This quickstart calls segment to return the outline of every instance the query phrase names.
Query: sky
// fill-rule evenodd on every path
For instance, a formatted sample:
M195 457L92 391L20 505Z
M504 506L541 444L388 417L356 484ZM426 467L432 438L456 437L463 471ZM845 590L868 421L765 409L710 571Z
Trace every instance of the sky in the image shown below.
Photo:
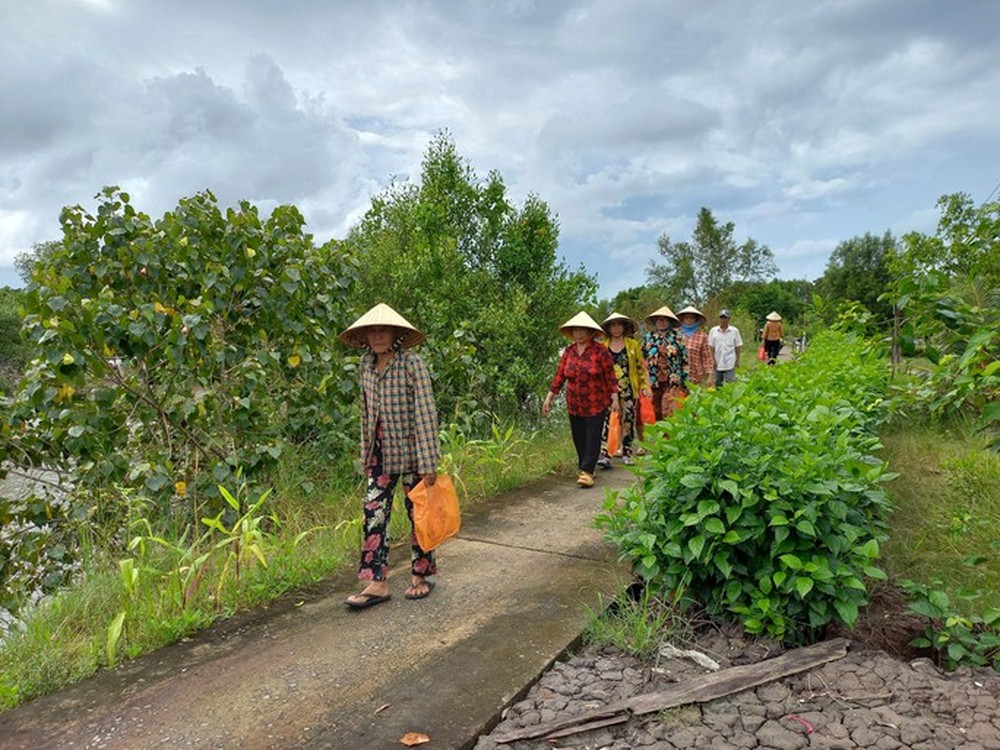
M977 204L995 196L1000 177L1000 3L993 0L478 0L2 0L0 21L0 285L20 286L12 259L38 242L60 239L59 212L67 204L96 210L96 193L109 184L131 193L133 206L155 218L176 207L179 200L208 188L225 207L247 199L266 214L277 205L296 204L318 242L343 237L391 181L419 180L421 160L435 135L446 130L477 176L498 170L515 205L534 193L558 216L562 261L596 275L602 299L645 282L649 262L659 260L658 237L689 241L701 206L734 227L737 242L752 238L772 250L782 278L817 279L838 243L867 233L935 232L940 196L965 191Z

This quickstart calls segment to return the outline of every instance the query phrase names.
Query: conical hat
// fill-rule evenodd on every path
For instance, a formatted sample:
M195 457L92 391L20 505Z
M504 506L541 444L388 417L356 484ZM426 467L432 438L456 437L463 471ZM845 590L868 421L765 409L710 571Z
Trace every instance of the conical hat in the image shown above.
M691 305L689 305L684 308L678 311L677 314L679 316L686 314L693 314L698 316L703 323L706 319L706 316L699 310Z
M409 348L417 345L424 341L426 336L412 325L401 315L388 305L379 302L339 335L339 340L346 345L358 348L366 347L365 329L372 326L388 326L400 329L403 336L402 345Z
M653 318L657 317L665 317L670 319L679 324L679 319L668 306L664 305L648 315L645 319L646 327L652 329L654 326Z
M568 338L572 339L572 334L569 329L576 327L593 330L595 333L603 335L604 331L593 319L586 311L581 311L561 326L560 331Z
M772 321L781 321L782 319L780 315L777 311L773 311L767 315L765 319Z
M625 335L629 336L634 334L638 327L637 322L621 313L613 312L601 324L603 330L610 336L610 332L609 328L611 323L615 321L621 322L625 328Z

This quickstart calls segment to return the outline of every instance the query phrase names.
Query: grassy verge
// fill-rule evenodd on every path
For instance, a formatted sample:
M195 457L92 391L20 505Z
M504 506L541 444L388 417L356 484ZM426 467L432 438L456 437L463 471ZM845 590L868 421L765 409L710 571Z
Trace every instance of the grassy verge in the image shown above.
M982 440L962 424L948 430L932 424L910 423L888 429L883 436L884 455L892 471L900 475L888 485L895 507L890 519L890 539L883 548L885 570L895 578L909 579L942 589L967 615L1000 604L1000 470L1000 455L987 450ZM965 592L980 592L976 600L968 601L961 596Z
M361 479L323 463L323 457L303 452L287 452L270 498L227 535L216 534L200 542L189 537L167 538L146 532L142 543L112 550L88 543L88 558L75 585L23 612L21 628L0 643L0 708L9 708L67 685L119 661L151 652L237 612L249 609L354 566L359 546ZM531 432L498 426L489 440L466 441L455 435L448 441L445 468L455 474L463 504L475 503L574 464L575 456L564 421L552 419L542 431ZM408 524L399 494L392 520L392 534L398 539L408 533Z

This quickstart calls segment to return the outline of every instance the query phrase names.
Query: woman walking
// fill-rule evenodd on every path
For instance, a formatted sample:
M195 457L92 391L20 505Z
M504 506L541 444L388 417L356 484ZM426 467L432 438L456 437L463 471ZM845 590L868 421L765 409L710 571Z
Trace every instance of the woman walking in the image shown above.
M647 367L656 421L672 414L678 402L687 392L685 386L687 375L687 351L674 331L673 324L680 324L680 319L666 306L662 306L645 318L647 332L643 338L642 349Z
M594 474L601 447L602 432L609 407L613 411L619 411L618 388L613 361L608 349L594 339L604 331L586 312L581 311L562 326L560 331L573 342L564 349L556 372L542 406L543 415L549 415L553 398L559 393L564 383L568 385L566 399L573 441L577 452L579 471L577 483L582 489L594 486Z
M618 388L620 412L622 464L633 465L632 450L638 418L638 400L640 395L651 397L648 375L640 343L633 337L638 327L636 322L624 315L614 312L603 321L601 326L607 337L604 343L612 357ZM610 415L605 421L602 435L601 454L597 464L603 468L610 469L612 465L607 443Z
M389 600L387 535L395 487L401 478L406 497L405 506L411 525L411 584L405 592L406 599L422 599L430 594L436 584L431 577L437 572L434 553L420 548L413 530L413 506L408 494L422 479L427 486L435 484L440 456L437 413L428 372L421 358L410 350L424 340L426 336L388 305L379 303L339 335L343 344L365 350L359 364L361 391L361 468L367 478L364 512L363 541L358 579L370 582L364 590L347 598L346 603L350 609L363 609Z
M766 322L762 334L762 338L767 360L767 364L770 366L774 365L781 349L783 337L782 317L775 311L773 311L766 316Z
M707 317L699 310L692 306L688 306L676 313L680 320L680 339L684 344L687 351L689 384L695 384L701 387L707 387L714 377L715 365L712 350L707 335L701 327Z

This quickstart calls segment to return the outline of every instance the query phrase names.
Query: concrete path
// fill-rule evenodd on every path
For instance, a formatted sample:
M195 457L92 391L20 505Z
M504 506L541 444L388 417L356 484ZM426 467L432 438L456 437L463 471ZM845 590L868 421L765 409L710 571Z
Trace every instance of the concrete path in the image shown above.
M604 501L604 489L626 487L634 477L625 468L600 473L595 490L578 490L571 476L548 478L472 509L464 515L462 533L440 548L438 586L426 601L406 601L402 594L409 581L406 546L393 550L392 600L362 612L346 611L342 600L358 588L358 581L347 575L258 611L220 624L191 639L97 676L63 691L0 714L0 748L34 750L45 748L399 748L402 735L419 731L432 739L421 748L469 748L549 665L577 641L591 610L621 589L629 575L591 522Z

